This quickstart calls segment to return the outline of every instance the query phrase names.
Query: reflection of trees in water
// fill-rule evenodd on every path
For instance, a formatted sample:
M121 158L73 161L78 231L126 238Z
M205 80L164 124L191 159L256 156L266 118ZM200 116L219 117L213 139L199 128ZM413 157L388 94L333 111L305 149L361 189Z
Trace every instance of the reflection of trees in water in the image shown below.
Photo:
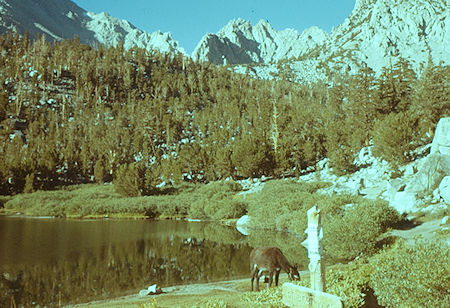
M123 294L127 290L137 290L150 284L157 283L161 286L174 285L189 282L201 282L231 278L246 274L248 270L247 260L250 248L244 244L230 245L223 245L215 242L202 239L190 238L200 245L193 245L181 237L175 236L164 241L159 239L141 240L130 243L117 244L99 247L89 252L71 256L70 260L62 260L54 264L25 265L15 266L0 266L1 273L23 273L20 284L14 292L3 278L0 282L0 307L10 307L11 297L16 294L15 302L17 305L32 306L42 305L51 306L111 297Z
M110 244L97 246L88 251L73 253L66 258L47 264L29 264L8 266L0 265L0 291L0 307L10 307L12 296L17 306L55 306L123 295L127 292L135 292L149 285L156 283L163 287L185 283L203 282L241 277L250 277L248 260L251 247L266 246L279 246L291 262L299 264L301 269L307 266L307 251L300 244L301 240L280 232L272 232L261 230L245 237L232 228L217 224L188 223L169 225L163 224L147 239L128 239L123 234L114 234L115 241ZM22 278L17 281L18 287L11 287L11 282L5 281L4 274L8 272L11 279L17 276L22 271Z

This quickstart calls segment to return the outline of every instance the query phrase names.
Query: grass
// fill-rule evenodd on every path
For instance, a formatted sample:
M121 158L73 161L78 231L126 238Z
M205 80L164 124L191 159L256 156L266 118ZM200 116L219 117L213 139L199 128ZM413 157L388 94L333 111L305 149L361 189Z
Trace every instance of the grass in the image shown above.
M27 194L20 194L9 199L5 204L5 209L20 211L27 215L36 216L50 216L83 218L102 217L106 216L111 217L126 218L187 217L189 210L191 204L201 198L201 191L202 187L198 185L181 185L170 190L162 191L160 195L136 197L124 197L117 193L113 185L102 185L88 184L86 185L78 185L71 187L65 187L59 190L53 191L39 191Z

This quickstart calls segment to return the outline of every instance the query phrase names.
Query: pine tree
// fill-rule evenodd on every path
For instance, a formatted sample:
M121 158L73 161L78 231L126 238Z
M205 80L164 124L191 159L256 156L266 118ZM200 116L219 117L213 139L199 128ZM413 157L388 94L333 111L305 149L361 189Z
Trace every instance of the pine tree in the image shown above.
M411 111L413 116L418 119L422 137L427 132L428 136L427 140L431 140L433 136L435 127L440 118L450 116L450 66L434 65L433 64L430 58L428 64L428 65L421 77L416 83L413 95Z

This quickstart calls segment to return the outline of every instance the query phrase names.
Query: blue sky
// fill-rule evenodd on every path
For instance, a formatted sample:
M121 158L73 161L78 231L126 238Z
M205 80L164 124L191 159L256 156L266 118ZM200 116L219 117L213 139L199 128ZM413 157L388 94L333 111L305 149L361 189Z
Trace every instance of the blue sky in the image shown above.
M334 27L343 22L345 18L349 16L355 4L355 0L210 0L81 0L72 0L78 5L88 11L99 13L104 11L115 17L128 20L137 27L148 32L153 32L159 30L163 32L170 32L175 40L179 41L181 46L190 54L204 35L208 33L216 33L232 19L242 18L249 21L254 25L261 19L268 20L274 29L281 30L288 28L296 29L300 34L304 29L314 25L319 27L328 32Z

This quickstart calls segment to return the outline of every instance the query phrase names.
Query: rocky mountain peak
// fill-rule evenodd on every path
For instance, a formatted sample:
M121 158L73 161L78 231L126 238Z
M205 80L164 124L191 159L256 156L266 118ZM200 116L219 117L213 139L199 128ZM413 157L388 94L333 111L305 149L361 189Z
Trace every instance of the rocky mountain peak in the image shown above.
M330 72L337 71L355 73L362 67L370 67L379 75L384 69L403 59L407 61L416 73L420 74L430 57L434 64L442 62L447 65L450 61L450 54L447 50L450 39L450 26L449 21L450 11L445 1L433 0L429 1L419 0L357 0L351 14L328 35L324 32L322 38L319 31L312 37L321 37L320 41L310 46L303 53L301 59L290 61L289 66L291 70L292 76L296 76L296 81L310 81L329 78ZM262 65L253 69L260 78L269 78L278 71L276 67ZM305 36L300 41L305 42ZM306 35L305 30L302 36Z
M158 31L150 33L138 29L128 21L116 18L105 12L97 14L85 11L70 0L47 1L25 0L0 0L0 34L12 30L23 35L27 30L31 38L35 38L39 34L45 34L48 40L61 40L78 36L81 42L93 45L103 44L116 46L120 41L124 41L124 48L130 48L135 46L147 49L151 48L165 52L175 52L186 54L184 49L180 47L178 42L173 39L170 33L162 33Z
M261 20L254 26L248 21L239 18L231 21L215 34L209 34L205 35L197 46L192 55L195 60L202 61L208 61L218 64L224 64L268 63L298 56L309 49L323 42L327 36L326 32L316 27L309 28L301 36L295 29L287 29L280 31L275 30L267 20Z

